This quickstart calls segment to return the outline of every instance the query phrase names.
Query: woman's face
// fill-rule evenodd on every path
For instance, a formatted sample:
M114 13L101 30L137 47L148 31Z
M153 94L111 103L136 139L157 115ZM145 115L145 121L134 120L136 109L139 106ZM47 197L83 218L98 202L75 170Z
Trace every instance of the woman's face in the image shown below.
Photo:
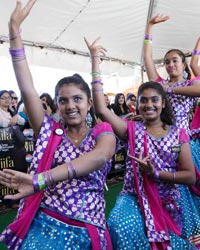
M118 99L118 101L119 105L123 105L125 101L125 99L123 95L120 95Z
M3 108L8 109L10 107L12 99L10 95L10 94L5 92L0 98L0 107Z
M61 116L65 122L67 126L74 126L85 125L86 123L86 116L88 111L90 110L92 102L93 101L89 100L85 92L83 91L78 87L72 83L73 84L64 84L60 89L58 93L57 102L58 107Z
M104 99L105 99L106 106L110 105L110 103L109 99L107 95L104 95Z
M171 78L175 77L182 76L182 74L185 69L186 64L182 62L182 58L180 57L178 53L171 51L173 52L168 53L165 58L164 63L166 70L168 74Z
M162 97L156 90L149 88L147 89L145 89L141 94L138 99L138 107L140 115L142 115L146 122L160 120L160 117L162 110L164 107L165 106L163 102Z

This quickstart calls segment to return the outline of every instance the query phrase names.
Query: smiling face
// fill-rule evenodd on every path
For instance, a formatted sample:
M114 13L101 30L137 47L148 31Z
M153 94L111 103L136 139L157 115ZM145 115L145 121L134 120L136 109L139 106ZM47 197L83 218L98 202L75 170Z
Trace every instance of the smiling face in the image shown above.
M146 88L148 89L144 89L141 94L138 98L138 105L139 113L142 115L146 122L155 121L159 121L161 120L160 116L163 108L164 108L165 105L162 99L162 97L156 90L151 88Z
M183 61L182 57L176 52L174 51L169 52L171 53L166 54L164 61L164 64L167 72L170 77L170 78L177 77L182 77L182 74L185 69L186 65Z
M91 99L88 99L87 94L77 86L75 84L71 83L69 84L63 84L60 88L58 92L57 101L58 108L63 119L68 127L73 126L77 126L86 125L86 116L88 111L90 110L92 102Z

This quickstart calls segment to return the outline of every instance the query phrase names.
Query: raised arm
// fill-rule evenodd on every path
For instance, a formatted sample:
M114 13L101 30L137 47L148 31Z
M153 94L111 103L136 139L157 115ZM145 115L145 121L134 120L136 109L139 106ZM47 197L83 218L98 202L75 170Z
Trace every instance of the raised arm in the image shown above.
M21 1L18 0L16 6L16 7L11 15L9 25L10 47L10 53L12 58L14 71L18 84L21 94L23 100L26 107L29 120L36 136L38 135L44 116L44 111L41 102L37 93L34 87L33 82L32 76L27 62L25 54L21 37L21 31L20 27L23 22L27 17L33 6L36 0L29 0L27 4L23 8Z
M155 81L158 79L159 75L154 64L152 54L152 33L153 25L157 24L158 23L163 22L169 19L169 17L158 14L147 22L145 35L144 40L144 44L143 49L144 49L143 53L144 59L144 64L147 75L150 81Z
M200 51L200 36L197 41L193 51L192 54L191 63L190 61L190 66L195 76L200 76L200 67L198 66Z
M100 38L97 38L94 42L90 44L85 37L85 41L88 48L91 56L92 70L91 75L92 73L92 90L94 106L96 114L101 118L101 120L105 121L111 124L113 128L115 133L121 138L125 138L126 137L127 129L127 123L107 108L105 103L103 89L103 84L100 75L100 69L99 65L101 61L100 62L100 57L105 54L106 50L105 48L100 45L98 45L98 42Z

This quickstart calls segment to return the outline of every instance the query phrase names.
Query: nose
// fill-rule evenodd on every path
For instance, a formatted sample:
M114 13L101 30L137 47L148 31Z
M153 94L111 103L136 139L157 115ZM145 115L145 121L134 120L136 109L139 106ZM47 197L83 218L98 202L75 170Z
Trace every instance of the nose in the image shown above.
M74 101L71 99L69 99L66 103L65 108L66 110L70 110L74 109L75 105L74 106Z

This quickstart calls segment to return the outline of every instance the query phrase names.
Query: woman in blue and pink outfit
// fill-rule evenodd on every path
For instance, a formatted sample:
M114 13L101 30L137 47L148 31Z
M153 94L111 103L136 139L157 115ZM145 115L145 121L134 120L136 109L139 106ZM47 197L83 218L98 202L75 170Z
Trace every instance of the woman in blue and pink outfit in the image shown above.
M144 123L132 121L123 120L107 109L103 101L103 84L99 75L100 70L99 65L101 55L105 53L106 49L98 44L99 38L92 43L90 43L85 39L91 55L93 78L92 92L95 110L102 120L110 123L118 137L127 140L128 146L128 156L126 160L126 172L123 189L118 197L115 205L109 216L108 225L114 249L119 250L124 250L128 249L135 250L151 250L165 249L169 250L198 249L191 242L182 235L182 214L181 207L179 203L180 193L178 188L179 184L190 185L195 184L195 172L189 144L189 138L185 129L174 126L172 120L170 108L165 92L160 84L155 82L151 82L144 83L139 87L138 94L138 107L139 113L144 119Z
M112 246L106 226L105 215L104 186L106 178L111 166L110 160L115 151L116 139L111 126L107 123L100 123L91 128L87 125L87 115L90 111L92 105L90 89L81 76L76 74L72 76L61 79L56 86L55 93L57 104L62 121L56 123L52 118L45 114L39 97L33 85L31 74L26 59L20 34L20 26L37 0L29 0L26 6L22 8L21 2L17 1L16 7L11 16L9 24L10 38L10 52L13 61L13 65L21 94L25 104L30 122L37 140L29 175L10 170L0 171L0 183L15 189L19 192L14 195L9 195L5 198L16 199L22 199L16 220L5 229L0 236L0 241L8 245L8 249L60 249L111 250Z
M184 54L180 49L172 49L165 54L164 59L164 65L168 75L167 79L163 79L158 73L152 57L152 45L153 41L152 36L152 30L154 25L168 20L170 16L156 15L147 22L144 44L144 63L148 78L153 81L159 82L167 93L167 96L172 108L174 117L174 123L180 128L185 128L190 138L190 148L191 146L193 160L196 167L196 185L191 187L190 186L191 193L186 186L180 186L182 208L184 216L183 217L183 234L185 238L190 238L193 242L198 244L200 236L200 189L198 185L200 166L199 158L197 161L196 152L200 149L193 139L193 136L189 126L189 116L191 109L195 107L197 100L200 95L200 77L191 78L191 74Z

